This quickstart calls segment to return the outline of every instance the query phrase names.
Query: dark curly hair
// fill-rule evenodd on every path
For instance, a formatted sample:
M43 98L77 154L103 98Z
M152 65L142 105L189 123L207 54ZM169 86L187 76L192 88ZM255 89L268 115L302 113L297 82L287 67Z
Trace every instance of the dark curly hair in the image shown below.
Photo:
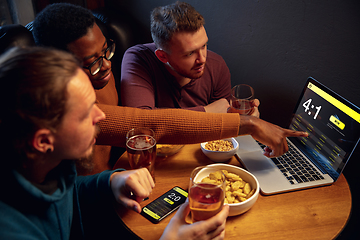
M48 46L63 50L68 50L66 45L82 37L87 34L88 29L93 27L95 22L95 18L90 10L83 8L83 7L67 3L56 3L47 6L38 14L33 22L33 34L35 42L38 46Z

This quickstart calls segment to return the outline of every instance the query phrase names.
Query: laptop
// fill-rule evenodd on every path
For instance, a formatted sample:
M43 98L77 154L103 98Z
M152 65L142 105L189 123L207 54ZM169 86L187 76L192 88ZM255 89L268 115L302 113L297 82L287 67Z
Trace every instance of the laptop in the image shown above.
M250 135L240 136L236 138L239 143L239 148L236 154L238 159L248 171L255 175L259 182L261 191L265 195L269 195L303 189L321 186L330 185L336 181L342 172L359 142L360 136L360 108L351 103L313 78L309 77L300 96L289 125L288 128L299 131L305 131L309 133L309 137L293 137L287 138L289 148L288 152L281 156L276 158L268 158L263 155L263 145L253 139Z

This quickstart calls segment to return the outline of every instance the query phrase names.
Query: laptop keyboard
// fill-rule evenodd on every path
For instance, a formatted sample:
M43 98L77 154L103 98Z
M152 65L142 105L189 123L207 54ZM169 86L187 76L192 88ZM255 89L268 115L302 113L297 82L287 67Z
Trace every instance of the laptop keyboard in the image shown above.
M279 157L275 158L270 158L291 184L299 184L307 182L320 180L324 179L320 172L310 164L308 162L301 154L297 153L296 149L292 145L288 144L289 151ZM259 142L257 143L263 148L266 146Z

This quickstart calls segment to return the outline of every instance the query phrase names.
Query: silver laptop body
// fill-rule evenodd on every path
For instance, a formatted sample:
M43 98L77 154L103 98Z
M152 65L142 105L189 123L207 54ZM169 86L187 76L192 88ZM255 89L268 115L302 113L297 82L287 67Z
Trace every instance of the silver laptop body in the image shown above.
M254 140L251 136L239 136L236 138L239 143L239 148L236 154L239 160L247 170L256 176L260 184L261 192L266 195L274 194L320 186L329 185L336 181L349 160L359 141L360 135L360 108L356 106L323 85L314 79L309 77L302 92L289 125L289 129L303 131L307 131L310 135L306 138L287 138L289 147L293 149L279 158L273 159L268 158L263 155L263 145Z

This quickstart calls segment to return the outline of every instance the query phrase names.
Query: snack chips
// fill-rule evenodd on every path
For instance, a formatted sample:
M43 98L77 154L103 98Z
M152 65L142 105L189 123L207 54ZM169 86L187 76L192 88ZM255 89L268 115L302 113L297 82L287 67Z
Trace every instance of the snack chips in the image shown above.
M230 173L226 170L220 170L209 174L209 176L202 179L202 182L216 184L221 183L221 172L225 175L226 179L225 196L225 203L229 204L233 203L237 203L245 201L253 195L255 191L255 189L251 189L251 188L250 184L241 179L237 174L231 173Z

